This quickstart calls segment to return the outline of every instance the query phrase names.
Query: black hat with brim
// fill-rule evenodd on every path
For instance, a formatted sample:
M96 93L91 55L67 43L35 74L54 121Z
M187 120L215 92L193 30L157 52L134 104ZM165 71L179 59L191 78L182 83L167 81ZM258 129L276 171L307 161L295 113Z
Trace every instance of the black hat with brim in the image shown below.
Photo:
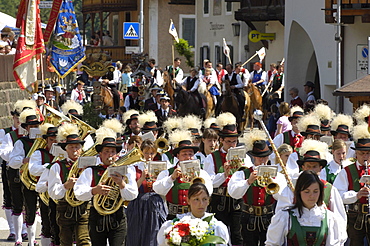
M188 130L190 131L192 136L196 138L201 138L202 136L199 131L199 129L195 128L189 128Z
M65 150L65 149L68 144L79 144L83 145L85 142L85 141L80 139L80 137L76 134L72 134L67 136L66 142L59 143L58 145L62 147L63 150Z
M157 124L153 121L149 121L151 122L145 122L144 126L142 127L142 131L148 132L151 131L156 131L160 130L160 127L157 127Z
M20 114L17 110L13 110L15 111L10 111L10 114L13 116L18 116L19 118Z
M267 145L266 141L262 140L258 140L253 143L253 147L252 150L248 151L249 154L255 157L265 157L270 155L271 153L272 155L272 149L271 147Z
M301 167L306 162L318 162L323 169L327 164L327 160L325 159L321 159L320 154L319 152L314 150L310 150L305 153L302 160L297 160L297 164Z
M315 135L322 136L325 134L321 134L320 127L317 125L308 125L306 130L305 132L301 132L301 135L306 137L308 135Z
M219 126L215 123L212 123L209 128L215 130L215 131L219 131L220 130Z
M25 128L30 125L37 125L41 124L40 120L39 122L37 116L35 115L30 115L26 117L26 122L21 124L21 127L24 128Z
M138 120L138 118L139 114L135 114L137 113L133 114L132 114L129 119L126 120L126 125L130 125L132 120Z
M300 111L295 111L297 112L294 112L292 116L288 117L288 120L291 121L295 119L297 119L303 117L304 113Z
M96 145L95 148L98 153L101 152L104 147L109 147L116 148L117 153L121 151L122 149L122 145L117 145L116 139L110 137L106 137L101 144Z
M173 149L173 155L176 156L181 150L188 149L192 149L194 151L194 155L198 150L199 152L199 147L195 146L193 146L191 141L189 140L182 140L184 141L180 141L177 148Z
M219 132L219 136L224 138L227 137L239 137L240 135L237 130L237 128L235 124L228 124L230 125L225 125L221 131Z
M330 124L329 120L323 120L321 121L320 130L323 131L330 131Z
M351 135L349 129L350 128L346 125L339 125L335 131L331 131L331 133L334 137L335 136L339 133L346 134L350 137Z
M46 134L42 135L42 136L45 140L48 136L49 137L57 136L58 127L49 127L47 130Z
M355 147L349 147L354 150L366 151L370 151L370 139L358 139L356 143L355 142Z

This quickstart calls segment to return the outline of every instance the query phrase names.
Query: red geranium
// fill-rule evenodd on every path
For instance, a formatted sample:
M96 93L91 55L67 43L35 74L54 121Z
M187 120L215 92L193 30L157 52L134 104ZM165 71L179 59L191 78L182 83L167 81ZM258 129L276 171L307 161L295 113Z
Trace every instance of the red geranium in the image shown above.
M190 234L190 231L189 224L185 223L179 223L175 225L175 228L178 228L179 235L182 237L183 237Z

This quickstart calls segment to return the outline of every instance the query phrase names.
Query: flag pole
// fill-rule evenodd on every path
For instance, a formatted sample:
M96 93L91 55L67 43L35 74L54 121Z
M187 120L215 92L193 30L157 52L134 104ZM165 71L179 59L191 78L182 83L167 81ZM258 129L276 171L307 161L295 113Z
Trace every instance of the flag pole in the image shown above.
M175 79L175 63L174 58L175 60L174 55L174 46L172 43L172 60L173 62L172 67L173 65L172 69L173 71L172 70L173 75L173 79Z
M43 95L45 93L44 90L45 85L44 80L44 70L43 57L43 53L41 53L40 56L40 65L41 75L42 91Z
M230 55L228 55L228 59L230 64L232 64L231 60Z
M242 66L242 67L252 60L253 58L257 56L258 53L257 52L240 66Z

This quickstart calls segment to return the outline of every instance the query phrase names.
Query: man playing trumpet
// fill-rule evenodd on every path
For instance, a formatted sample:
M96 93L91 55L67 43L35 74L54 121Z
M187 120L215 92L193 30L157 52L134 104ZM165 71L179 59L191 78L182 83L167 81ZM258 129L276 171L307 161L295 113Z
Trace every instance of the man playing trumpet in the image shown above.
M95 148L98 153L96 160L96 166L89 167L84 170L76 183L74 187L76 198L82 201L88 201L92 199L98 199L98 196L108 196L110 192L114 192L113 187L103 184L100 179L109 166L111 166L116 161L117 155L122 149L122 145L117 145L115 136L110 136L103 139L102 144L97 144ZM117 211L112 214L100 215L95 207L90 207L89 226L90 237L93 246L97 246L106 245L107 239L109 240L109 245L114 246L124 245L127 231L126 217L123 206L120 206ZM119 191L122 199L129 201L135 199L138 194L135 178L135 169L132 167L128 167L127 178L126 183L123 176L117 172L110 176L115 183L119 187Z

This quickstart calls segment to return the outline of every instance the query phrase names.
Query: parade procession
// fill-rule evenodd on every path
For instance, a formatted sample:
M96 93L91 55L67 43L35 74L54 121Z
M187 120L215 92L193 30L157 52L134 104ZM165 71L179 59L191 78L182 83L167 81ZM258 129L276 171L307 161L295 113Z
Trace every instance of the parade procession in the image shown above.
M112 16L100 14L100 31L94 31L95 12L88 18L84 9L83 30L79 28L76 1L62 0L51 1L50 16L42 26L40 0L20 0L14 27L1 25L0 61L12 61L11 82L16 86L14 96L2 96L0 106L0 141L2 204L0 232L0 245L59 246L176 246L263 246L370 246L370 100L366 82L358 90L360 98L332 99L333 88L318 79L319 71L298 81L284 74L284 67L295 68L291 52L280 58L273 52L278 36L257 32L253 24L247 25L253 35L261 35L261 40L249 41L263 44L244 57L236 51L228 40L235 40L228 34L216 42L220 53L212 55L204 42L199 56L194 54L193 45L182 37L188 30L184 21L179 34L172 16L160 16L162 28L158 34L169 41L168 47L160 46L168 53L164 62L161 50L143 49L143 30L135 29L144 23L128 22L120 32L125 39L125 50L131 47L131 54L118 51L116 33L103 30L103 19L115 20ZM193 1L197 11L203 11L202 18L208 18L210 8L215 15L231 13L236 4L231 1ZM347 85L339 84L333 95L340 95L365 79L361 78ZM134 12L143 20L143 13L154 6L139 1L143 10ZM224 28L222 23L210 22L213 35ZM358 47L359 54L368 57L368 48ZM0 94L9 93L2 86L3 81L0 74ZM277 62L267 63L270 53L274 58ZM315 58L307 58L309 64L318 63ZM87 32L91 32L91 41L85 42ZM125 13L126 20L133 18L129 12ZM152 12L150 22L159 16ZM325 5L325 16L332 10ZM183 18L192 18L185 10ZM251 44L245 50L257 47ZM105 26L118 25L118 21ZM328 70L333 65L327 61Z

